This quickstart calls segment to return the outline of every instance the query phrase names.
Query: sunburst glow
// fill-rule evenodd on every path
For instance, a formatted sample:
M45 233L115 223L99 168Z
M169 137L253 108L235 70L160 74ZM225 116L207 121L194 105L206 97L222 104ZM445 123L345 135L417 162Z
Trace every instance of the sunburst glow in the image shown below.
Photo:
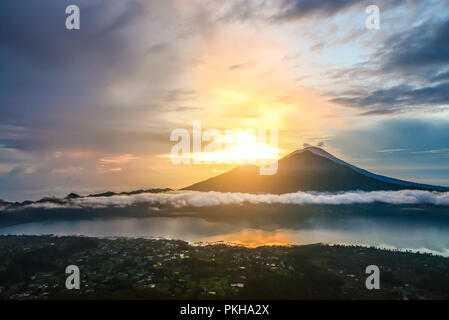
M265 140L269 140L269 137L262 136L255 133L255 130L241 131L236 131L232 130L222 135L215 142L217 147L213 150L207 151L207 146L202 152L190 153L186 155L179 155L179 158L186 158L190 159L195 163L203 163L208 164L212 163L217 164L255 164L264 165L280 158L283 151L276 146L271 145ZM171 155L163 155L167 157Z

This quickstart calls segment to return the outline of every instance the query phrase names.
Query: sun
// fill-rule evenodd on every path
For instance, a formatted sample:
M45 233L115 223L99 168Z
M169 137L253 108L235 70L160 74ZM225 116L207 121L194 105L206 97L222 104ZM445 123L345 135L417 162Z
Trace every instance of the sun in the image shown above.
M222 144L223 148L209 152L192 153L192 159L206 163L218 163L253 164L262 164L268 161L278 160L282 152L276 145L266 144L266 137L255 133L255 130L249 130L243 131L238 130L234 131L229 131L220 138L218 142Z
M283 150L278 147L278 143L277 130L261 130L249 129L245 130L235 129L227 129L223 132L215 131L214 139L204 146L201 151L193 152L184 152L180 154L168 154L162 156L169 157L173 160L174 156L181 163L208 164L244 164L267 165L280 158Z

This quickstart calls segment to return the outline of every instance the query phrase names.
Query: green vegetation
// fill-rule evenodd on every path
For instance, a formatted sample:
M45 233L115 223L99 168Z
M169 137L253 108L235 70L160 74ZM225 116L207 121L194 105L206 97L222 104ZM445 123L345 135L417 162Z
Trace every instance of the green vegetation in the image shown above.
M104 239L80 237L24 236L0 236L0 299L186 299L401 299L449 299L449 259L430 255L389 251L372 248L318 245L283 247L266 247L250 248L221 244L194 246L182 241L121 238L117 239ZM79 266L81 275L81 289L68 291L65 286L65 268L72 264ZM381 290L367 290L365 286L365 267L372 264L379 266Z

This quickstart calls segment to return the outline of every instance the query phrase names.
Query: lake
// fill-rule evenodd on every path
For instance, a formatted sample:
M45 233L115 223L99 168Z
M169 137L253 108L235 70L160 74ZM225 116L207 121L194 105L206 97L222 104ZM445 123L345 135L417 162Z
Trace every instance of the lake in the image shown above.
M338 215L334 212L331 219L317 213L306 218L299 219L300 214L286 216L280 213L275 215L260 211L258 216L246 213L236 214L234 209L233 214L224 215L217 209L207 215L197 212L178 212L174 215L111 217L98 217L62 219L49 219L0 227L0 235L38 235L51 234L59 236L70 235L80 235L94 237L133 237L179 239L193 243L198 242L215 242L219 241L240 243L250 246L269 244L292 244L335 243L353 245L367 245L385 248L427 252L449 256L449 223L440 220L418 219L423 215L395 215L391 217L384 214L363 216L350 214Z

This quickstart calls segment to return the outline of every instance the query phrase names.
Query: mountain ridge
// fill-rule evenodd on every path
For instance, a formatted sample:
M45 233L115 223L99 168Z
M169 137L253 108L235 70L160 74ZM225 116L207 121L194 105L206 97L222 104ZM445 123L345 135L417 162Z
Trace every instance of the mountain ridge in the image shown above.
M449 187L437 186L412 182L376 174L348 163L317 147L308 147L291 152L278 161L279 171L274 176L261 176L257 165L241 165L219 175L177 190L232 192L255 193L271 193L275 194L290 193L300 191L313 191L328 192L351 191L402 190L409 189L435 191L449 191ZM113 192L109 191L101 193L82 195L71 193L64 198L50 197L44 197L36 201L27 200L20 202L11 202L0 198L0 210L10 207L17 207L39 203L45 203L64 204L69 201L79 198L104 197L175 191L175 189L165 188L154 188L150 189L141 189L128 192ZM299 178L303 180L297 183Z
M436 191L449 191L446 187L417 183L376 174L352 165L332 155L321 148L311 146L302 149L296 150L282 158L278 162L278 172L271 176L259 176L259 168L253 165L239 166L225 173L191 185L181 190L189 190L206 191L268 193L286 193L300 191L338 191L361 190L365 191L414 189Z

